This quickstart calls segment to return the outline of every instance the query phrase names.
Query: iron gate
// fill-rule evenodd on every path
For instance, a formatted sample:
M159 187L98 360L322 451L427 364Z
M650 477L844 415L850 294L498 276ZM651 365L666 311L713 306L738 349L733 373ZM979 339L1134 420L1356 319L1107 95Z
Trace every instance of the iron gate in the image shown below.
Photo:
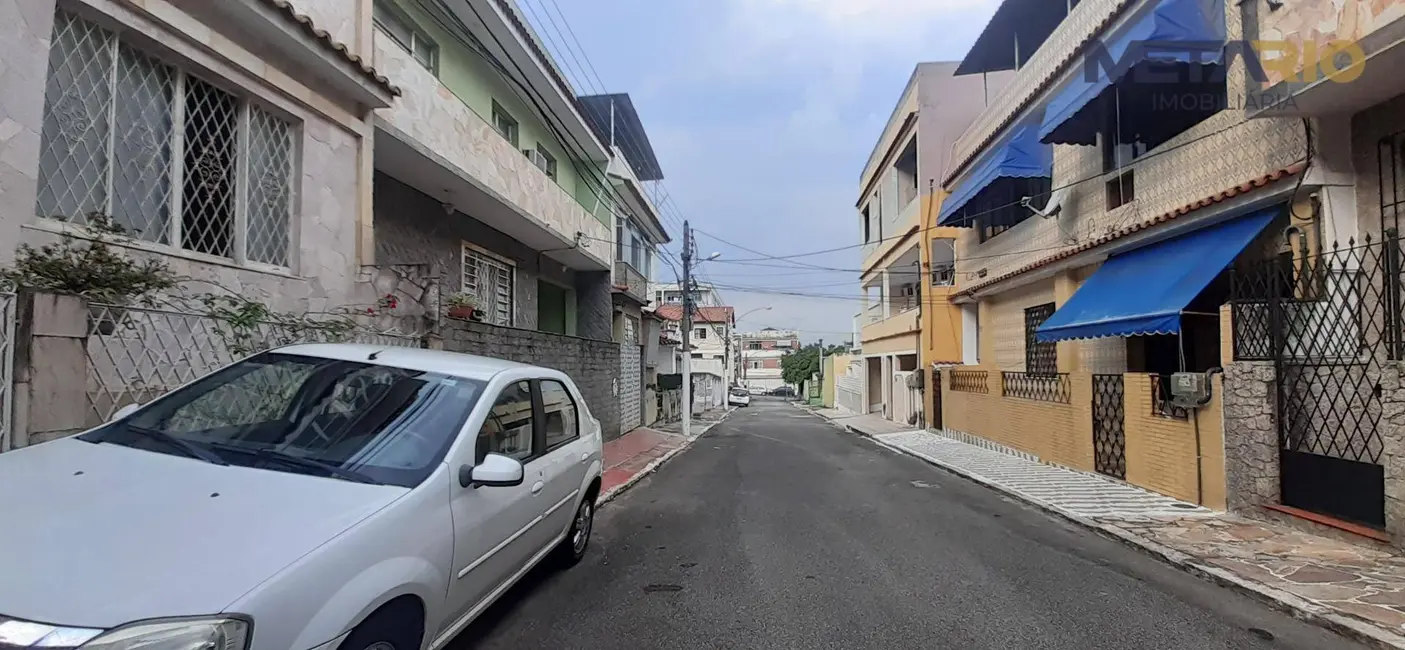
M1272 360L1276 370L1281 496L1283 504L1376 526L1384 526L1384 469L1381 463L1381 373L1386 362L1402 358L1400 306L1400 243L1391 230L1382 241L1352 242L1315 255L1288 254L1275 261L1233 271L1235 358Z
M1092 417L1094 460L1095 469L1100 473L1120 479L1126 479L1124 376L1120 374L1097 374L1093 376Z

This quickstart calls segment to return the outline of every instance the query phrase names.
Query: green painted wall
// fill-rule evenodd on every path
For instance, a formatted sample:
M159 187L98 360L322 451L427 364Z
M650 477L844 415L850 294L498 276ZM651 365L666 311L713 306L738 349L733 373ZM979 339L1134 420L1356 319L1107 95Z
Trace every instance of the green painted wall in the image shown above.
M494 100L519 123L518 149L535 149L539 146L557 160L557 183L606 226L613 225L607 205L599 205L592 190L600 182L589 183L589 176L605 179L603 166L593 161L581 161L572 158L529 104L520 99L512 84L506 80L480 55L442 26L438 19L414 0L389 0L439 47L438 74L440 81L466 105L486 122L492 123L492 107Z

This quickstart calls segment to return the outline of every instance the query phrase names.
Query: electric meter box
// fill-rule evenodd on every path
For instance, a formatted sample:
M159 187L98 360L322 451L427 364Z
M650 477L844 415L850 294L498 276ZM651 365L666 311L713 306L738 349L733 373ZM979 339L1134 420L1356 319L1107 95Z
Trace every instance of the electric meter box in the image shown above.
M1206 404L1210 398L1210 383L1208 373L1178 372L1171 375L1170 390L1170 400L1173 405L1185 408L1197 408Z

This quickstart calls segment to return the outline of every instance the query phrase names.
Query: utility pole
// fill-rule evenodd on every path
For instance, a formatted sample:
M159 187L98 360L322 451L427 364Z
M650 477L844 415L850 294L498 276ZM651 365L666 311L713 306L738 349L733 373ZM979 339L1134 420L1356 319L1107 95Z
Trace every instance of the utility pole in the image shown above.
M824 347L823 338L818 338L819 348L818 360L819 358L818 372L820 387L820 394L823 398L824 366L825 349Z
M693 259L691 230L688 221L685 220L683 226L682 275L681 279L683 300L682 329L682 345L683 349L682 370L682 424L681 431L686 438L691 436L692 387L691 382L691 351L690 346L693 306L691 280L691 264Z

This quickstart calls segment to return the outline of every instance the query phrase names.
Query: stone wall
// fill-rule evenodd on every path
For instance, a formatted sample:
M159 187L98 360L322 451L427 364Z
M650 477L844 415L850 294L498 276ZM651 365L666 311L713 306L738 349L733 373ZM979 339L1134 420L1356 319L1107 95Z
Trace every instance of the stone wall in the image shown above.
M620 374L621 364L621 346L611 341L587 339L528 330L502 327L455 319L445 319L443 323L443 350L489 356L556 369L570 376L580 390L593 417L599 419L606 441L622 435L619 396L622 385Z
M1239 361L1225 365L1223 383L1224 438L1227 507L1231 511L1243 512L1257 509L1257 505L1278 503L1280 499L1279 449L1276 416L1275 370L1272 362Z
M575 274L576 280L575 286L577 299L577 334L585 338L603 340L613 340L613 312L610 271L580 272Z

